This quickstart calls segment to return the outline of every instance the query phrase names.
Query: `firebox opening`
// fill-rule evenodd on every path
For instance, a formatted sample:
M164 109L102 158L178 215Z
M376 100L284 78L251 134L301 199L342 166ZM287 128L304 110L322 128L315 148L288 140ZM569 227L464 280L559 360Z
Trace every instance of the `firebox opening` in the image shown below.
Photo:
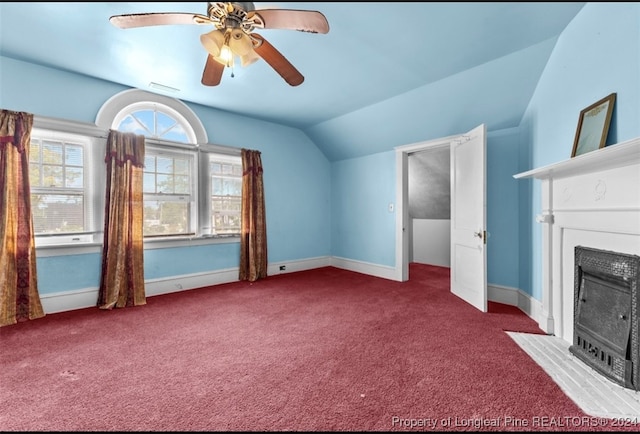
M640 256L576 246L575 251L574 284L574 343L569 349L572 354L609 379L625 387L636 390L640 389L639 367L640 357L638 338L638 302L637 279Z

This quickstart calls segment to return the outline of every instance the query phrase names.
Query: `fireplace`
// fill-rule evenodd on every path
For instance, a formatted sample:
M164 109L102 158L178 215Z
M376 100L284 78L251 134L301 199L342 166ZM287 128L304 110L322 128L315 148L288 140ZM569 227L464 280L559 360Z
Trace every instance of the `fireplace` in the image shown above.
M535 218L540 224L542 248L540 281L534 281L534 290L539 288L539 298L522 303L523 309L538 320L541 329L566 341L570 346L573 342L574 322L574 267L576 246L584 246L640 256L640 137L611 145L579 156L514 175L515 179L531 179L540 181L541 211Z
M574 273L574 321L573 344L569 349L572 354L606 377L622 386L635 390L640 390L640 364L638 302L638 271L640 267L640 256L581 246L575 246Z

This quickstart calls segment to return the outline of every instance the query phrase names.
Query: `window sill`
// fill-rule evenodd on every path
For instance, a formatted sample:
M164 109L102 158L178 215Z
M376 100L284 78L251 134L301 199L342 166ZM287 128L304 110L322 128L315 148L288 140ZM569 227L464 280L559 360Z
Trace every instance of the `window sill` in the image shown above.
M181 247L199 245L221 244L230 243L240 243L240 235L226 236L217 236L207 235L205 236L179 237L154 238L144 239L144 249L172 248L175 247Z
M96 253L100 253L102 250L102 243L94 242L80 242L76 243L54 244L36 246L36 257L62 256Z
M217 244L240 243L240 235L233 235L229 236L202 236L144 239L144 250L155 249ZM37 257L63 256L84 254L97 253L101 253L103 246L101 242L90 242L82 243L53 244L36 246Z

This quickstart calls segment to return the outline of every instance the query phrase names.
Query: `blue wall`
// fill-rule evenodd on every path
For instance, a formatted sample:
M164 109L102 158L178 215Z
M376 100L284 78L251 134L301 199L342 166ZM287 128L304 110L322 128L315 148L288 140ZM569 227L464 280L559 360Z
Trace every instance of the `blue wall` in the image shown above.
M330 253L330 163L305 134L296 129L236 115L202 106L186 103L198 115L206 130L210 143L234 147L261 150L264 169L268 256L270 262L284 262L310 258L327 257ZM100 108L109 98L127 88L111 83L79 75L43 67L0 56L2 64L2 80L0 84L0 108L28 112L36 115L89 123L93 123ZM155 248L145 250L145 279L151 279L226 269L239 266L239 245L235 244L194 245L190 247ZM39 290L42 294L88 288L97 288L99 284L101 253L89 253L81 255L53 256L38 255L37 260Z
M388 212L388 205L395 202L396 175L395 164L395 151L390 151L359 158L339 161L332 164L332 233L331 237L332 255L337 257L394 267L395 263L395 212Z
M518 207L519 181L513 178L518 169L519 148L518 144L519 134L518 129L510 129L488 134L486 156L487 208L486 212L488 237L487 242L487 277L488 283L514 288L519 288L519 264L517 252L519 245L519 212Z
M587 3L561 35L544 71L520 126L521 137L520 172L565 160L570 158L579 115L581 110L613 92L617 94L607 145L618 143L640 136L640 3ZM519 252L521 260L520 288L541 299L542 254L541 227L535 221L535 215L541 212L540 180L522 181L521 191L520 218L521 223Z

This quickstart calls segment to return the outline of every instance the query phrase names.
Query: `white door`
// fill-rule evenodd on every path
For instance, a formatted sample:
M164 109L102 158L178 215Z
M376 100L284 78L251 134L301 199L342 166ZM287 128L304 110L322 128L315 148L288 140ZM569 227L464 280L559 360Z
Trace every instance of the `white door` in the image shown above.
M482 124L451 142L450 150L451 156L451 292L483 312L487 312L486 244L486 185L485 181L486 163L486 126Z

